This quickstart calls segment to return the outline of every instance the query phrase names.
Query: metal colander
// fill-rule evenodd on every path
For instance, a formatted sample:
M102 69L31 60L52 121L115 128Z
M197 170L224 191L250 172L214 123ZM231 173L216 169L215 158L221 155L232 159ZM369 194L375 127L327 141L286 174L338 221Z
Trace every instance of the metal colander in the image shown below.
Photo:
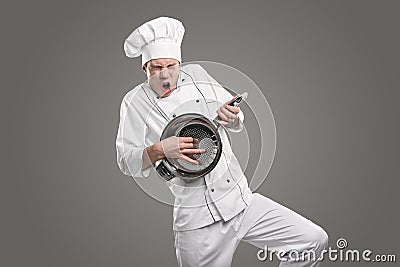
M206 149L206 153L187 155L197 160L200 164L193 164L183 159L164 158L156 169L157 171L164 179L169 180L176 176L188 179L193 179L201 177L212 171L217 164L221 156L222 150L222 144L218 129L219 126L216 121L220 119L218 116L212 121L200 114L190 113L178 116L167 124L161 136L160 140L173 136L184 137L192 137L198 140L197 148ZM233 106L238 106L247 97L247 93L240 95L236 95L228 105Z
M191 163L183 159L177 158L166 158L158 165L157 170L158 172L164 179L169 180L176 176L192 179L206 175L213 169L218 162L222 152L222 144L217 127L214 123L201 114L189 113L178 116L167 125L162 134L160 140L162 140L171 136L186 137L192 137L197 140L197 147L206 150L204 153L188 155L190 157L197 160L200 164L199 165Z
M199 171L211 165L215 158L217 154L218 146L217 147L218 141L215 134L207 127L201 124L196 123L194 124L190 123L190 124L186 126L181 129L178 136L183 137L192 137L198 140L197 148L201 149L205 149L206 153L188 155L188 156L196 160L200 163L199 165L193 164L185 160L181 159L175 159L186 171Z

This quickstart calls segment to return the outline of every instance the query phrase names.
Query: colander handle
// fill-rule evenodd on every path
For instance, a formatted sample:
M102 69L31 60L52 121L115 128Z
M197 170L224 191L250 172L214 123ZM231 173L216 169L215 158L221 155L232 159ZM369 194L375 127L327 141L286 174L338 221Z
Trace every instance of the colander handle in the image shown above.
M163 178L168 181L175 177L175 176L168 168L164 163L164 161L162 161L156 168L156 170L162 178Z
M240 105L242 101L246 99L248 95L248 94L246 91L245 93L237 95L230 103L227 104L231 106L236 106L236 107Z

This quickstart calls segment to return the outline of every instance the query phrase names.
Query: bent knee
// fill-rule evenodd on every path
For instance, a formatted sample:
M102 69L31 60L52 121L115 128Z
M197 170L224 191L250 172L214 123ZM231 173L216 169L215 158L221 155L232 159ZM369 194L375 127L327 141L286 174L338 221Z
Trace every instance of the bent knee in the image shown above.
M327 247L329 238L327 233L324 229L317 225L315 225L311 231L306 235L307 240L307 244L308 243L312 244L312 247L320 249L323 249Z
M317 240L321 247L326 248L328 244L329 238L327 233L323 228L319 227L320 231L319 229L319 234Z
M302 249L309 250L322 250L326 248L328 243L328 235L325 230L318 225L310 221L309 220L307 226L302 229L301 246Z

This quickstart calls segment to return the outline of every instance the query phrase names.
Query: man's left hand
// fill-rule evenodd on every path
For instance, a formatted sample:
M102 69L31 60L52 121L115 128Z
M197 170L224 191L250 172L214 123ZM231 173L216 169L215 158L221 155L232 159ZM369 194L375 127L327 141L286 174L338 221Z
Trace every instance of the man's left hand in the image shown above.
M227 102L223 105L216 111L219 117L216 121L220 124L226 127L231 127L237 124L238 120L238 115L240 111L240 107L230 106L229 103L231 103L234 98Z

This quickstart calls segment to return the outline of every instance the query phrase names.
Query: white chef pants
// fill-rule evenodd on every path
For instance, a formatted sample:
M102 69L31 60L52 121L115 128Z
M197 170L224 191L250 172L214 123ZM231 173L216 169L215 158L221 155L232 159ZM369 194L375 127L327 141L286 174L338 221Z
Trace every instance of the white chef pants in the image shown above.
M288 252L292 251L291 255L295 255L294 251L299 253L303 251L313 251L317 259L326 247L328 242L328 237L325 231L320 227L302 216L262 195L254 193L251 202L245 210L227 222L222 220L208 226L193 230L185 231L178 231L174 232L175 238L175 243L178 265L183 267L194 266L220 267L231 266L233 255L240 241L242 240L263 249ZM289 257L281 261L280 266L302 266L314 267L319 265L320 261L307 259L302 261L294 258L296 257ZM256 252L253 257L258 257Z

